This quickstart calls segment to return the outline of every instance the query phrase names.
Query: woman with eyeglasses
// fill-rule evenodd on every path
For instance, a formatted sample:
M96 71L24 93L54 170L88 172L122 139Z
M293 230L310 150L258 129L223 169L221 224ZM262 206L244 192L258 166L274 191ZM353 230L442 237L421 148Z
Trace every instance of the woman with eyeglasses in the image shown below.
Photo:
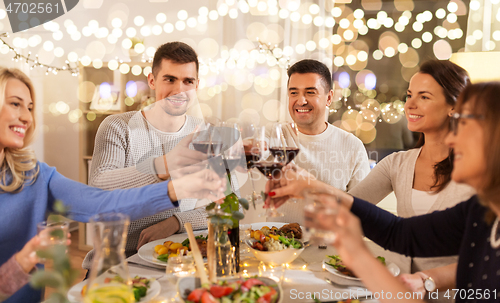
M471 197L475 192L471 187L452 181L450 177L453 166L453 154L448 146L444 143L444 139L449 131L450 120L459 94L470 82L468 73L462 68L452 62L437 60L431 60L422 64L419 71L410 79L405 106L405 114L408 121L408 129L414 132L420 132L420 137L414 149L393 153L378 163L366 178L348 192L358 198L377 204L394 190L397 201L397 212L399 217L410 217L448 208ZM438 258L416 258L411 260L411 272L417 275L402 275L402 279L424 292L423 282L429 275L427 270L444 265L456 263L456 257L440 257ZM451 302L444 297L436 300L428 299L432 302Z
M429 257L459 255L458 263L431 270L431 275L425 278L426 285L437 289L443 294L456 302L500 302L500 232L498 225L500 214L500 131L498 120L500 113L500 82L491 82L471 85L467 86L459 97L454 113L451 117L451 130L445 138L445 144L453 149L454 167L451 175L452 181L469 185L478 192L469 199L445 210L408 218L397 217L369 203L314 180L307 180L293 171L286 174L287 178L282 178L281 188L272 188L278 197L297 195L302 188L321 190L327 189L340 198L342 206L330 205L338 209L336 220L325 220L324 214L317 214L306 219L306 225L318 227L336 232L336 239L333 244L345 263L365 284L373 292L386 293L381 302L423 302L419 299L395 297L400 293L405 294L410 292L401 281L391 275L387 269L370 254L362 239L363 234L386 249L414 257ZM456 293L446 289L458 289Z

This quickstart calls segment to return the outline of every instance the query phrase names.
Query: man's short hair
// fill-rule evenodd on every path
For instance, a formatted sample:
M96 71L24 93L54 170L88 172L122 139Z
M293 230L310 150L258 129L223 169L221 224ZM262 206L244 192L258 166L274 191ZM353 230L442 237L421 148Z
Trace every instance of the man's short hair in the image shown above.
M331 79L332 81L331 73L326 65L316 60L305 59L300 61L299 61L294 64L289 68L287 72L288 76L288 83L292 74L299 73L299 74L314 73L320 75L323 83L324 89L327 94L332 88Z
M194 49L185 43L176 41L177 42L169 42L162 45L156 50L153 61L152 66L152 71L155 78L160 69L163 59L170 60L175 63L180 64L185 64L195 62L196 66L197 74L199 70L199 64L198 57Z

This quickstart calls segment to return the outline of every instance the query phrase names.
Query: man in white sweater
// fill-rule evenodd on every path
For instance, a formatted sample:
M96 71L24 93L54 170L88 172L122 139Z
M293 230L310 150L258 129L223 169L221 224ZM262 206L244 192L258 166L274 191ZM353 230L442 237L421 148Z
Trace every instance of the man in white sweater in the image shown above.
M131 188L159 182L171 178L174 170L178 168L193 166L207 158L204 154L189 148L189 138L183 139L196 129L196 126L202 123L201 119L186 115L187 108L193 105L199 81L198 76L199 63L196 52L187 44L180 42L170 42L159 47L155 54L152 66L152 72L148 77L148 84L155 92L156 102L146 110L130 112L109 116L102 122L96 135L94 152L89 179L89 185L109 190L119 188ZM175 233L184 231L184 222L190 222L195 230L207 228L207 215L204 209L193 209L197 200L189 201L183 200L180 207L132 222L130 226L125 251L127 256L134 254L140 246L154 240L165 238ZM82 266L89 269L93 252L89 252Z
M327 66L318 61L305 59L296 63L288 69L288 84L289 112L299 131L300 151L294 162L322 181L344 191L349 190L367 176L370 170L367 154L362 142L352 134L334 126L328 123L326 114L329 106L333 100L333 92L331 84L331 74ZM280 219L284 222L294 222L303 223L303 212L304 200L297 203L286 203L279 209L286 215ZM268 220L276 220L275 217Z

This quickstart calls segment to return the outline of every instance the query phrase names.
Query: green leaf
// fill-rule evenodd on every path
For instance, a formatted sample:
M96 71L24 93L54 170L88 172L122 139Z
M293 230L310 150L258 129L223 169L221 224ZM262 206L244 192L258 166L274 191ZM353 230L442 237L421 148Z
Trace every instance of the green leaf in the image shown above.
M213 202L211 203L206 206L206 210L209 211L215 208L216 205L217 204Z
M43 270L34 273L31 278L30 282L33 287L38 288L46 287L46 286L54 288L58 288L64 285L64 281L65 282L63 277L60 273L56 272L50 272Z
M69 209L69 208L65 206L63 202L61 200L57 200L54 202L53 209L54 211L59 214L64 215L68 213Z
M262 195L264 202L267 198L268 194L264 193L265 192L261 191L261 197Z
M249 208L249 204L248 200L244 199L245 198L241 198L240 200L239 198L239 202L242 207L246 210L250 209Z
M225 224L231 227L233 226L233 221L230 219L226 219L228 218L222 220L222 224Z
M236 220L240 220L244 218L244 214L239 211L234 211L232 214L232 218Z

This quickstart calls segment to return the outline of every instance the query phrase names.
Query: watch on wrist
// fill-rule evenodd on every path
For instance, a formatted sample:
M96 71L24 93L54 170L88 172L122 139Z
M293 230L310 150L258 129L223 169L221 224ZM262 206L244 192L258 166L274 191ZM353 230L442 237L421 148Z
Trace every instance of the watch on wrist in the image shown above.
M436 285L434 280L429 276L427 276L427 277L423 279L424 287L425 288L427 292L431 292L435 290L436 289Z

